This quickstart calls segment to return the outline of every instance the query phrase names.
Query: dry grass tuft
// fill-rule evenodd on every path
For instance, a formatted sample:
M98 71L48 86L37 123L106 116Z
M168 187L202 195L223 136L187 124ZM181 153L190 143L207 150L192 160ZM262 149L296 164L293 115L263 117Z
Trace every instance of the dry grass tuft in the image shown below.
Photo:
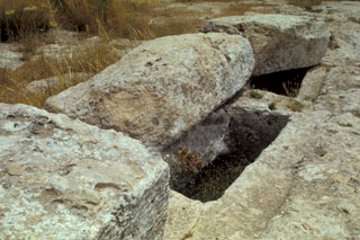
M287 104L287 108L294 112L301 112L303 110L304 106L303 104L295 99L289 99L288 103Z
M281 84L284 90L286 96L292 97L296 97L298 94L300 90L301 84L297 78L296 78L283 82ZM298 77L297 75L296 77Z
M57 10L57 18L62 25L67 29L86 32L93 34L100 35L105 31L115 35L119 34L120 35L124 32L127 16L126 9L126 5L124 2L115 0L81 0L77 1L73 0L52 0Z
M254 11L258 12L261 10L255 10L256 7L267 7L271 6L271 5L263 3L249 3L233 2L235 3L231 3L225 10L224 8L223 14L227 16L228 15L243 15L245 12L250 11ZM269 10L262 10L261 13L272 13L272 11L270 7Z
M109 65L119 60L120 56L114 50L109 42L113 39L120 37L126 37L134 39L150 39L156 37L148 25L151 9L158 3L154 1L106 0L0 0L0 36L2 41L16 41L20 43L20 50L23 54L23 60L26 61L21 67L13 71L0 71L0 101L10 103L25 103L41 107L47 98L65 89L66 84L60 84L63 88L50 89L45 93L32 93L26 90L26 85L32 81L55 77L65 82L64 75L74 73L85 73L93 75L99 72ZM36 59L32 59L36 52L37 48L46 43L52 42L51 34L42 34L52 27L59 25L65 28L83 32L85 37L96 35L105 40L86 49L81 49L59 59L41 56Z
M26 85L31 82L37 80L44 79L56 76L63 82L69 82L62 78L67 74L76 73L87 73L91 76L96 74L111 64L119 60L119 57L111 46L105 42L100 42L90 46L83 51L76 51L60 59L56 59L42 56L36 60L27 62L17 69L13 71L6 71L0 72L1 76L0 87L0 97L1 101L9 103L23 103L32 105L42 107L46 99L50 96L56 94L72 84L60 84L63 88L50 89L46 92L42 93L34 93L30 92L26 89ZM73 85L78 82L74 81Z
M190 3L203 2L234 2L231 0L176 0L176 2L186 3Z
M53 95L66 88L64 84L60 84L63 88L49 89L45 94L34 94L26 90L26 86L32 81L55 77L62 81L69 82L62 77L72 73L85 73L93 75L120 59L119 57L108 44L110 40L122 37L139 40L152 39L156 37L194 32L196 32L203 22L196 11L185 10L180 8L176 9L158 10L166 3L161 3L157 0L0 0L0 35L1 41L15 41L20 43L20 50L23 54L24 65L15 70L0 70L0 101L11 103L25 103L41 107L48 96ZM60 27L81 32L83 37L98 36L105 41L80 51L74 50L71 55L58 59L42 56L33 56L38 52L37 49L44 44L53 43L55 34L42 34L50 29ZM224 14L240 14L254 6L260 6L255 4L234 3ZM181 156L188 162L184 162L185 167L195 171L198 167L193 168L192 164L197 164L198 156L183 151ZM188 0L178 0L184 3ZM229 0L219 0L227 2Z
M296 6L301 7L307 10L311 9L313 6L320 5L322 2L327 1L325 0L287 0L288 3ZM327 0L328 1L330 0Z
M26 1L22 0L14 0L10 1L6 0L0 0L0 36L2 41L15 40L20 39L34 33L47 31L46 30L50 27L55 24L53 17L53 12L52 8L50 4L47 0L30 0Z
M182 170L186 172L188 172L197 173L203 166L203 161L200 155L200 154L192 152L186 147L182 147L184 146L178 148L177 155L178 161L181 165Z
M193 236L192 231L191 233L190 231L186 233L181 239L181 240L185 240L191 238Z
M119 0L10 0L0 0L0 33L1 41L9 41L20 40L29 36L33 39L35 34L47 31L50 27L57 27L59 24L66 29L87 33L87 36L96 35L104 37L104 35L111 38L124 37L131 37L135 30L137 38L140 32L147 29L149 20L152 15L152 10L158 3L154 0L143 1Z
M253 90L250 90L249 96L252 98L257 99L262 99L264 96L264 94L260 92L255 89L251 89Z

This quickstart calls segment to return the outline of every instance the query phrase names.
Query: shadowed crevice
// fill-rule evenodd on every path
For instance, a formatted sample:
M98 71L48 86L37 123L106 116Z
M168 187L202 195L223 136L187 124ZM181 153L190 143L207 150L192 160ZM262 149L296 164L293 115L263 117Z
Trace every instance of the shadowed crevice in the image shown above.
M221 197L229 186L238 178L247 165L255 161L262 151L264 149L275 140L281 131L286 125L288 121L288 116L286 116L266 111L253 111L241 109L237 109L231 113L232 118L229 127L229 138L226 144L230 150L229 154L219 156L210 164L201 170L191 178L185 186L172 185L172 189L190 198L206 202L215 200Z

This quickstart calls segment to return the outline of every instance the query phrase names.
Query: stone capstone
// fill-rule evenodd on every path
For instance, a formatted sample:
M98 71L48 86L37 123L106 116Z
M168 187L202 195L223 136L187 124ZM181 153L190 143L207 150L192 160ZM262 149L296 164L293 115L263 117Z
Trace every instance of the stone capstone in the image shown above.
M253 75L255 76L292 69L308 67L319 64L326 51L330 36L330 34L326 27L325 23L312 17L304 16L296 16L277 14L258 14L256 15L223 17L210 20L203 26L201 32L225 32L231 34L244 36L250 41L254 51L255 65Z
M0 239L16 240L21 239L67 239L71 240L88 239L114 240L119 239L162 239L163 227L167 210L169 172L166 165L159 156L151 153L139 142L113 130L103 130L76 120L72 120L61 114L53 114L25 105L16 105L0 104Z
M110 66L90 80L68 89L46 101L46 108L55 112L62 112L73 118L78 118L88 123L96 125L102 128L111 128L124 132L150 146L163 147L173 142L194 125L203 119L211 112L240 90L251 74L254 62L251 45L246 39L238 35L230 35L223 33L215 33L205 34L199 33L174 36L162 37L142 44L125 56L118 62Z

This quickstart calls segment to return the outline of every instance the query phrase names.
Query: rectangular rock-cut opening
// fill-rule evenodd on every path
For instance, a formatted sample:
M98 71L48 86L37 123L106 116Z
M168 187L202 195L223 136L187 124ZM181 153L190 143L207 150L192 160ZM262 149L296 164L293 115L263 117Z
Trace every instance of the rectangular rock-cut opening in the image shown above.
M254 111L235 108L228 111L231 116L231 120L229 126L229 136L226 142L229 151L227 154L218 156L214 161L189 178L186 184L181 184L177 185L174 181L171 185L172 189L192 199L199 200L203 202L213 201L221 197L229 186L238 178L247 165L255 161L262 151L264 149L276 139L280 132L287 124L289 117L281 114L267 111Z
M299 68L301 69L296 69L278 72L268 74L259 76L252 77L249 82L251 88L269 91L274 93L291 97L295 97L297 96L303 80L307 71L311 68Z

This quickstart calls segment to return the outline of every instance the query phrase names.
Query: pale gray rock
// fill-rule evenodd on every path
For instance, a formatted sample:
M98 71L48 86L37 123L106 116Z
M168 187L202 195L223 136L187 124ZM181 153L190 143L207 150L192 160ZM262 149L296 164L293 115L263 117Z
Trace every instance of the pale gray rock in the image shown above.
M286 116L290 116L294 112L301 112L304 107L301 101L294 99L294 98L276 94L268 91L256 89L249 89L244 91L242 95L235 100L232 104L224 106L224 108L228 113L232 111L231 109L240 108L250 112L256 111L263 112L272 112L275 114Z
M83 82L89 79L91 75L87 73L83 73L79 72L80 73L68 73L60 76L56 76L44 79L33 81L26 85L26 90L34 94L50 94L55 93L61 90L68 88L81 82Z
M334 117L327 110L303 114L296 113L274 142L262 152L255 162L248 166L242 174L226 191L222 198L216 201L203 204L175 195L170 203L169 214L169 221L166 226L165 239L173 239L191 235L193 239L208 239L210 231L213 238L223 239L322 239L326 238L341 239L357 239L359 235L357 224L360 219L360 204L358 200L359 181L358 172L360 159L358 154L360 147L358 139L360 130L360 120L351 113ZM188 211L179 210L180 205L182 209L196 207L196 210Z
M65 239L69 240L90 239L108 240L117 239L162 239L163 228L168 200L168 189L169 173L168 168L158 155L152 154L139 142L113 130L103 130L76 120L72 120L61 114L53 114L29 106L0 104L0 239L16 240L21 239Z
M323 86L325 81L328 74L326 73L329 71L330 67L323 66L319 66L308 70L303 80L298 94L297 99L309 101L315 101L318 97L319 96L325 92L320 91L324 91Z
M305 239L317 240L330 239L360 239L360 203L359 199L360 183L359 175L360 163L360 98L359 83L360 67L358 59L359 45L356 37L358 33L356 23L347 20L357 16L360 8L360 2L348 2L330 2L318 7L323 12L301 12L298 7L295 11L285 5L278 10L286 9L287 14L307 14L316 15L320 18L328 19L326 23L340 47L329 48L319 67L310 69L303 82L298 96L295 100L305 105L301 112L290 112L285 99L279 100L275 112L289 114L289 121L274 141L262 151L256 161L246 167L238 179L234 181L221 198L213 202L201 203L175 194L171 195L167 224L165 228L165 239L182 239L203 240L211 238L235 240L272 239L290 240ZM255 90L248 90L246 94L256 99L243 98L223 108L228 111L233 108L238 109L270 111L269 105L274 99Z
M164 147L178 139L182 134L208 115L213 110L235 94L245 83L251 74L254 62L251 46L246 39L240 36L217 33L204 34L200 33L175 36L163 37L144 43L123 57L121 61L110 66L87 82L80 84L46 100L46 108L55 112L62 112L73 118L78 118L88 123L97 125L103 128L111 128L124 132L148 145L159 147Z
M15 45L2 43L1 45L0 43L0 69L3 69L14 70L19 67L24 63L22 60L23 55L20 51L19 53L18 49L14 46Z
M319 64L326 51L329 40L330 34L323 22L314 18L306 16L296 16L276 14L256 14L258 15L222 17L210 20L204 25L201 31L206 32L224 32L237 35L242 35L250 41L254 51L255 62L255 66L253 74L254 76L292 69L308 67Z

